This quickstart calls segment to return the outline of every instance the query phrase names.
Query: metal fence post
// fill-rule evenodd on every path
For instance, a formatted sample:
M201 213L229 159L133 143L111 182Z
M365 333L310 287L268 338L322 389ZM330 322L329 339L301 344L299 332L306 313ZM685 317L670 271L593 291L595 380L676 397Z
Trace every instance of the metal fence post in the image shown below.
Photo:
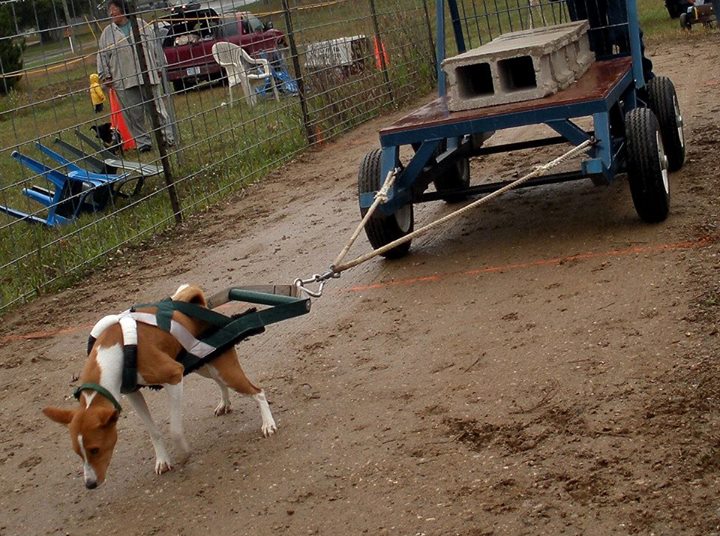
M152 104L149 109L152 127L155 135L155 140L158 147L163 168L163 172L171 205L175 218L176 224L182 223L182 214L171 170L170 164L165 145L160 128L160 122L158 113L154 101L155 97L152 90L149 73L137 19L135 2L132 3L131 12L128 16L133 34L135 50L142 74L143 85L140 88L143 104L144 107L148 102ZM148 91L150 94L148 99Z
M314 144L317 140L316 134L311 127L306 98L303 75L301 69L298 52L295 39L292 19L290 9L287 0L282 0L282 4L290 48L295 78L298 85L298 94L300 102L303 123L306 133L306 137L310 145Z
M395 101L390 81L387 66L385 59L385 51L384 44L382 43L376 8L375 5L375 0L369 0L374 31L376 57L379 61L381 68L385 85L390 99L391 104L395 105Z
M437 81L437 68L438 70L437 58L434 41L427 3L427 0L423 0L423 5L425 17L426 24L428 32L428 36L429 42L433 57L433 64L434 68L433 73L433 79Z

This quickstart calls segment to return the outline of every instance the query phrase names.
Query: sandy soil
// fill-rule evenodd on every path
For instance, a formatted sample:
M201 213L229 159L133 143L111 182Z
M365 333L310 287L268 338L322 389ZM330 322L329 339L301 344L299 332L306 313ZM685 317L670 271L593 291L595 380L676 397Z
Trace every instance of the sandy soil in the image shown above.
M672 177L672 215L663 225L646 225L637 218L625 179L599 189L588 181L516 191L413 243L412 254L396 262L374 259L332 280L309 314L279 323L238 346L246 372L267 391L280 432L267 440L261 437L259 414L253 400L233 397L234 412L218 419L211 414L220 396L214 384L195 375L186 379L186 426L194 454L165 476L155 476L151 444L136 414L128 409L121 417L119 441L106 484L94 492L84 489L80 464L62 427L43 418L44 405L69 404L89 328L100 316L169 295L180 283L195 282L212 292L232 284L285 283L327 269L357 224L356 177L361 156L377 145L377 130L395 118L383 118L302 157L265 182L144 247L116 252L110 267L72 289L40 299L3 319L0 329L0 535L397 534L409 535L606 534L706 535L720 532L719 478L720 474L720 375L717 368L720 307L719 228L720 140L716 34L711 34L704 49L698 43L653 47L657 72L670 76L678 87L689 146L686 166ZM515 157L500 156L473 163L474 180L521 172L550 158L552 151L535 151ZM419 206L416 222L428 222L451 210L441 202ZM167 404L163 393L147 394L156 419L167 429ZM353 253L370 249L363 236Z

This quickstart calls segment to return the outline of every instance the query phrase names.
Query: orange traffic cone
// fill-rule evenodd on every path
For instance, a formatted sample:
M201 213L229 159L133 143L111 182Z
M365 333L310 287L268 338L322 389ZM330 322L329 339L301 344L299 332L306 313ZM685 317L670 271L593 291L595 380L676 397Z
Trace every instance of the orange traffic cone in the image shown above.
M122 139L122 146L124 152L135 148L136 144L126 124L121 112L122 108L115 92L112 88L108 89L111 113L111 126L118 131Z
M386 69L390 64L389 60L389 56L386 49L384 45L376 35L373 40L374 46L374 54L376 62L376 66L378 70L382 70L384 66ZM384 65L382 64L384 59Z

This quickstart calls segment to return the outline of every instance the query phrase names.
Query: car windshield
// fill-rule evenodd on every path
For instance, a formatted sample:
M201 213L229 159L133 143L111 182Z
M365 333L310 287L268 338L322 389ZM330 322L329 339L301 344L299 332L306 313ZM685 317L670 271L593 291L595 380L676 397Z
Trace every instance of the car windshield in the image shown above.
M199 10L193 11L180 12L173 14L170 18L165 19L170 25L162 46L178 46L188 44L212 37L215 29L218 24L218 16L213 10Z
M250 29L250 32L260 32L264 31L264 24L254 15L249 13L247 15L246 14Z

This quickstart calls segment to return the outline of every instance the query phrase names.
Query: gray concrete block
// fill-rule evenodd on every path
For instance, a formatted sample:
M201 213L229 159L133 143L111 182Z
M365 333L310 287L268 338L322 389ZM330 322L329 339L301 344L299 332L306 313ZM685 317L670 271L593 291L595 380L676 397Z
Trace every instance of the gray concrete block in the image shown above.
M447 76L448 90L448 108L452 111L457 111L540 98L556 92L570 85L588 69L595 57L589 48L587 33L589 26L586 20L504 34L489 43L443 61L442 67Z

